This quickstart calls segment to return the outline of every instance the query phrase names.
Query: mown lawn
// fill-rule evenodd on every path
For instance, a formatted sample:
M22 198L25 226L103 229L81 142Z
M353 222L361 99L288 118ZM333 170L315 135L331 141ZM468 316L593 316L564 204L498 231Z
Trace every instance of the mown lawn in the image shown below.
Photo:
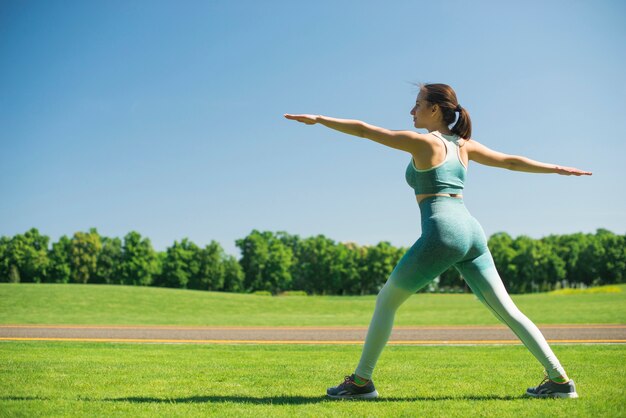
M542 368L523 346L488 346L444 347L388 346L381 357L374 375L374 381L381 396L375 401L338 401L326 399L325 389L342 381L343 375L353 372L360 354L359 346L290 346L150 344L55 342L1 342L0 347L0 416L131 416L135 417L242 416L267 416L352 417L356 416L515 417L623 417L626 404L624 362L626 345L560 345L552 347L578 385L579 399L531 399L521 396L527 387L536 385L542 378Z
M267 296L146 287L102 285L58 284L4 284L0 285L0 324L72 324L189 325L290 326L367 326L371 318L376 296ZM550 293L512 295L513 299L520 309L537 324L626 323L626 285L619 285L620 292L608 293L556 294ZM397 312L395 325L486 325L499 323L485 307L471 294L415 294Z

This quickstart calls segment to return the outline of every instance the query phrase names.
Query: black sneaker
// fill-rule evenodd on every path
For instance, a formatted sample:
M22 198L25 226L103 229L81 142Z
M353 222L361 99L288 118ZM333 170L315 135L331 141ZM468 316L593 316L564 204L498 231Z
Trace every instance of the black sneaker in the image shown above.
M370 380L365 386L357 386L354 380L354 374L344 377L344 382L335 387L329 388L327 390L327 396L334 399L365 399L378 397L378 393L375 388L373 382Z
M525 395L538 398L578 398L578 394L577 394L574 381L570 379L569 382L561 384L554 382L545 376L544 380L536 387L528 388Z

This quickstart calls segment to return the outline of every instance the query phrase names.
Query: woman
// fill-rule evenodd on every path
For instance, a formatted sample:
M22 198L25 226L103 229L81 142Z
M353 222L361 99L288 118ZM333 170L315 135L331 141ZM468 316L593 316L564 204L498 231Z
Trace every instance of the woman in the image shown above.
M533 173L555 173L563 175L591 175L592 173L572 168L537 162L524 157L504 154L490 149L471 138L471 121L467 111L460 106L453 88L444 84L421 84L415 105L411 111L415 127L428 130L428 135L409 131L392 131L356 120L337 119L319 115L283 115L288 119L311 125L317 123L348 134L366 138L390 147L411 153L412 157L406 171L406 180L415 192L421 215L422 235L403 256L378 294L374 313L369 327L360 361L354 373L337 386L327 389L327 395L333 398L376 398L378 394L372 381L374 367L390 335L396 310L409 297L452 266L456 268L476 295L496 317L510 328L545 368L546 376L538 386L527 389L526 394L533 397L578 398L573 380L569 378L539 330L515 305L508 294L497 271L482 227L466 208L461 195L469 161L491 166Z

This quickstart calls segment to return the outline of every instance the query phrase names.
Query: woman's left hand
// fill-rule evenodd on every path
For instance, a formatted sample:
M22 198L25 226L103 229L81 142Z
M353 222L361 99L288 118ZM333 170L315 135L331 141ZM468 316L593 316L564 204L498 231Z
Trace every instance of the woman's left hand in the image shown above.
M591 174L593 173L581 170L571 167L556 166L554 171L558 174L563 175L574 175L578 176L585 175L593 175Z
M300 115L284 114L284 117L291 120L296 120L296 121L304 123L308 125L312 125L317 123L318 121L317 119L319 115L301 114Z

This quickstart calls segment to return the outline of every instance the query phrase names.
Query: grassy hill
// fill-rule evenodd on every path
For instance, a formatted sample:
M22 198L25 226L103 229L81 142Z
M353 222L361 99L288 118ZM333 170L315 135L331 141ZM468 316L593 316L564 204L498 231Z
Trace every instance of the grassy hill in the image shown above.
M269 296L130 286L65 284L15 284L1 283L0 288L0 324L79 324L176 325L287 326L367 326L372 316L376 296ZM595 292L575 292L570 294L548 293L517 295L511 296L518 307L532 320L538 324L581 323L626 323L626 285L608 287ZM471 294L415 294L398 311L395 324L400 326L419 325L486 325L499 323L485 307Z

